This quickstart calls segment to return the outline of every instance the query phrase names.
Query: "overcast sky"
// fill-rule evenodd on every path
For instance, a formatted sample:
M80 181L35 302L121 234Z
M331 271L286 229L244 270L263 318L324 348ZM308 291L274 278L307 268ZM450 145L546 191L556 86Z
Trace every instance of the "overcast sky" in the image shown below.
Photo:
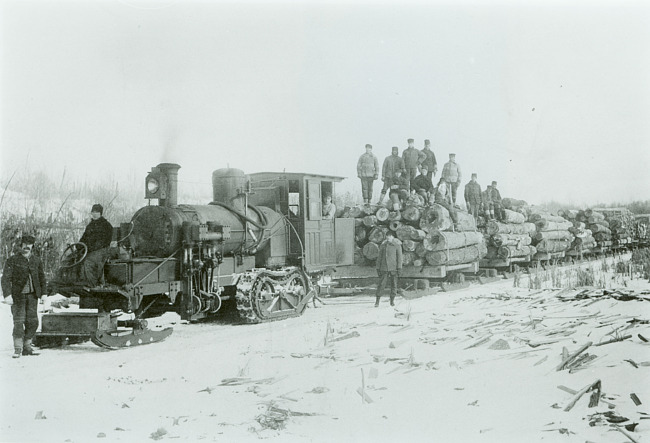
M259 3L99 1L2 1L1 90L1 184L29 158L33 168L48 168L56 177L65 165L72 176L134 173L142 177L161 160L181 163L180 180L209 183L211 171L228 165L252 172L275 170L300 171L346 176L349 189L359 189L355 164L369 142L381 162L393 146L406 147L406 138L414 138L419 149L428 137L441 164L454 151L466 177L477 171L481 185L498 179L502 194L538 203L553 199L577 204L650 198L650 2L609 1L605 2L516 2L348 3L320 4L263 2Z

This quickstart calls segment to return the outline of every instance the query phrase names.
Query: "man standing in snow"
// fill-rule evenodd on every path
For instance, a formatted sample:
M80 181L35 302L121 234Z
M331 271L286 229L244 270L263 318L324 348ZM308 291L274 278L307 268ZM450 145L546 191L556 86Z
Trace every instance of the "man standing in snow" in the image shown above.
M13 318L13 339L15 352L12 358L18 358L22 355L39 355L32 349L32 340L38 327L39 322L37 312L37 307L40 299L44 301L47 296L46 287L46 281L42 263L38 256L33 251L35 240L34 236L25 235L20 240L21 247L19 251L8 259L4 268L1 283L4 299L4 303L10 305Z
M108 249L111 243L113 232L112 226L103 216L103 207L99 204L94 204L91 209L91 220L79 242L87 245L87 255L82 264L81 277L89 285L94 286L101 281L103 274L103 268L108 256Z
M402 269L402 250L401 243L395 238L395 234L389 230L386 234L386 238L379 248L379 253L376 264L379 280L376 293L376 300L375 307L378 307L381 296L381 292L384 290L387 280L390 280L390 305L394 307L394 301L397 291L398 283L398 279Z

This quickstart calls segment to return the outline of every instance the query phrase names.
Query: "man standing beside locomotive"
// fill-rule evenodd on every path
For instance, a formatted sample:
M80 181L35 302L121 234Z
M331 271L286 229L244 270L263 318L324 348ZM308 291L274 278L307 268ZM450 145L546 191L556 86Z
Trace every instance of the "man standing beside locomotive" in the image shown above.
M382 179L384 183L378 204L382 204L383 200L385 197L386 193L391 187L396 171L400 171L405 172L404 160L398 155L399 151L398 147L393 146L392 149L392 154L385 158L382 168Z
M357 166L357 174L361 181L364 204L370 204L372 198L374 181L378 178L379 173L379 169L377 157L372 152L372 145L366 144L365 146L366 152L360 156Z
M21 250L8 259L4 267L1 283L4 299L4 303L10 305L13 319L13 339L15 352L12 358L18 358L22 355L39 355L32 349L32 341L39 324L37 309L39 299L44 301L47 296L45 276L41 260L33 251L35 240L33 236L26 235L21 238Z
M453 205L456 205L457 190L461 182L461 172L460 167L455 161L455 154L450 152L449 157L449 161L444 165L441 177L444 178L451 191L451 198Z
M386 234L386 238L379 248L379 254L376 263L377 272L379 277L379 281L377 286L375 307L378 307L382 292L388 279L390 282L390 305L394 307L394 300L397 293L399 278L402 268L402 248L400 242L395 237L394 232L389 230Z
M113 232L112 225L103 216L103 207L99 204L94 204L91 209L91 220L79 242L86 244L87 250L87 255L82 264L81 277L88 284L93 286L101 282L103 274L103 268L109 254L108 249L111 244Z
M402 156L406 170L406 178L410 181L416 177L418 173L418 168L421 163L426 159L426 155L414 147L414 139L408 139L408 147L403 152Z

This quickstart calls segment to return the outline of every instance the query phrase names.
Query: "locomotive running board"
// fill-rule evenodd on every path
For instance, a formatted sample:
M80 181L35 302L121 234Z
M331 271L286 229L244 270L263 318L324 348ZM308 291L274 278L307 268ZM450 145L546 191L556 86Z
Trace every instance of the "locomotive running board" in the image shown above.
M157 331L147 329L141 330L137 332L133 331L95 331L90 337L92 342L98 346L108 349L119 349L159 342L163 340L172 334L173 330L172 327Z

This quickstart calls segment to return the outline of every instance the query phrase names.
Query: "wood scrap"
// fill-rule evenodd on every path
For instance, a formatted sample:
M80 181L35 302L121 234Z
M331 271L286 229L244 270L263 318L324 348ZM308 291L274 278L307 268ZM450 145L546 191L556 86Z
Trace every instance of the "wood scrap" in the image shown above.
M611 339L607 341L598 343L593 346L600 346L617 342L622 341L623 341L632 337L632 335L627 335L625 336L619 337Z
M593 390L596 394L597 393L595 405L596 406L601 393L601 383L600 378L594 382L586 386L576 393L574 397L564 409L565 413L566 412L570 411L575 405L580 398L586 393ZM590 407L593 407L591 400L590 402ZM594 397L592 395L592 400Z
M557 388L566 392L574 395L578 393L579 392L575 390L562 385L558 385ZM604 394L601 394L601 401L614 409L615 405L614 404L610 402L605 400L602 398Z
M570 355L565 359L557 366L556 371L559 371L565 368L567 364L574 360L574 359L592 345L592 341L589 341L572 354Z

